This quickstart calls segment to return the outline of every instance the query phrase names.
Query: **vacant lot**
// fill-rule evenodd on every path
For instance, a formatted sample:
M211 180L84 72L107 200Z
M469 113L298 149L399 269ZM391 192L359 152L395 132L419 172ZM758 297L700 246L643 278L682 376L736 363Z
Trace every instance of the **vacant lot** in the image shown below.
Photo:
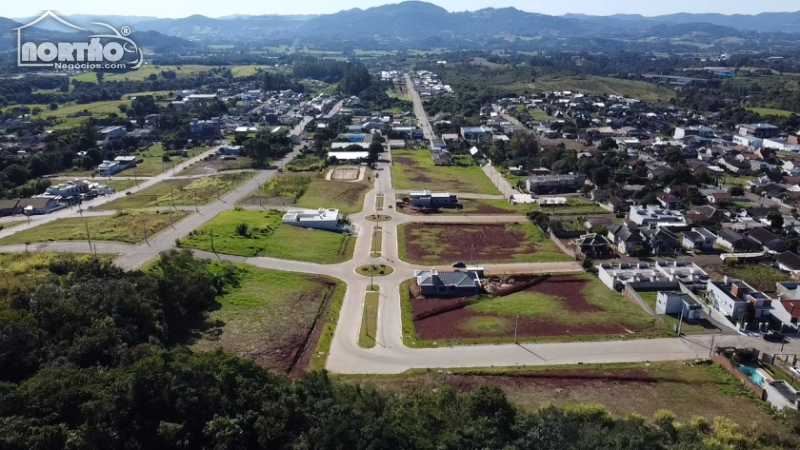
M280 223L284 212L271 210L266 211L230 210L222 213L197 230L191 232L182 242L187 247L233 255L250 257L261 256L292 260L306 261L329 264L346 261L352 257L355 239L348 234L317 230L311 230Z
M464 167L460 166L435 166L429 151L425 150L392 150L392 170L393 188L400 190L422 190L447 191L457 193L500 194L499 190L493 185L491 181L479 167L474 165Z
M709 267L709 274L714 278L720 278L727 276L744 280L756 289L766 292L776 292L776 282L786 281L789 277L782 272L774 268L761 264L751 264L742 263L732 266L722 265Z
M586 75L576 75L574 76L564 76L540 77L534 82L520 82L508 85L502 85L497 87L511 92L560 91L568 90L604 94L611 94L632 97L651 102L667 101L675 96L675 89L641 81Z
M49 267L53 261L84 261L94 258L98 258L104 262L110 262L116 255L99 254L95 255L87 255L62 252L27 252L25 253L0 253L0 296L6 299L10 290L17 288L23 289L34 288L47 280L50 275Z
M311 209L326 208L337 208L344 214L352 214L362 211L365 194L371 189L372 183L366 179L360 182L328 181L319 173L298 173L296 174L284 174L275 177L252 194L244 203L250 205L295 205L301 208Z
M212 157L191 165L182 171L178 173L178 176L208 175L226 171L248 169L253 167L253 160L246 157L225 157L224 159L220 157Z
M155 235L171 224L190 214L186 211L161 212L151 211L123 211L111 216L61 219L19 232L0 240L0 245L5 245L55 241L87 241L87 223L91 241L112 241L130 243L138 243L145 240L145 229L148 237Z
M506 342L514 338L516 317L519 317L517 328L518 338L525 340L585 340L656 331L653 318L615 292L608 289L597 279L587 274L553 276L517 276L504 279L491 277L485 285L493 294L471 298L433 299L420 296L414 283L409 284L408 293L403 287L404 307L404 323L412 319L418 346L429 346L433 342L459 345L486 342Z
M547 404L563 407L596 404L602 405L614 416L620 418L629 413L637 413L651 421L658 408L672 411L680 422L687 423L696 415L711 421L716 417L727 417L744 427L756 426L768 433L788 437L792 434L759 404L748 391L741 387L738 381L718 366L708 365L687 366L682 362L660 362L652 363L548 367L519 369L497 374L495 370L454 370L441 373L430 371L421 374L351 380L385 388L398 389L409 392L419 389L426 390L450 386L459 391L468 392L481 385L501 387L513 404L527 411L535 411Z
M173 205L180 206L202 205L210 202L238 187L254 176L256 172L239 172L215 175L196 179L176 179L163 181L129 196L101 205L95 208L101 210L118 210L149 207L169 207Z
M330 299L337 286L335 280L320 276L306 275L254 268L246 265L236 265L239 282L238 286L232 287L219 300L221 308L210 313L208 318L213 327L204 331L201 338L192 347L196 350L213 350L218 348L253 360L266 368L290 374L296 369L303 370L298 364L303 358L304 352L313 353L316 343L311 340Z
M789 117L793 112L791 111L778 109L768 108L747 108L748 110L756 113L762 116L770 116Z
M532 224L528 223L519 224L485 225L463 224L442 225L436 224L405 224L398 227L400 258L409 262L428 265L433 264L449 264L455 261L467 261L471 263L534 262L571 261L570 257L558 251L554 243Z

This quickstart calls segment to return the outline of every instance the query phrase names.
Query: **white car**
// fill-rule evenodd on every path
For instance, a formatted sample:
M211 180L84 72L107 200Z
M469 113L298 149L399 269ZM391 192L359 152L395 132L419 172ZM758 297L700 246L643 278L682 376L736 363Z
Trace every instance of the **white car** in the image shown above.
M800 369L794 367L790 367L789 369L791 373L797 377L800 377Z

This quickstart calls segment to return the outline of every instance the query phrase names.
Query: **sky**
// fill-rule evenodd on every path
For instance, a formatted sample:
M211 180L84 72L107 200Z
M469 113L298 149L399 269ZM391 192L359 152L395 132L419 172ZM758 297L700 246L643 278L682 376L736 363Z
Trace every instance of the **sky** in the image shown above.
M218 17L236 14L326 14L357 7L361 9L398 1L386 0L305 0L285 1L239 0L230 3L217 0L140 0L134 1L84 0L56 1L34 0L20 1L2 0L3 5L0 9L0 16L16 18L37 16L47 8L63 14L87 14L99 17L106 15L122 15L168 17L184 17L194 14ZM580 13L594 15L607 15L619 13L636 13L648 16L681 12L699 13L704 12L754 14L765 12L800 10L800 2L796 0L681 0L659 1L625 0L581 0L559 1L509 0L434 0L430 2L452 11L475 10L490 7L498 8L512 6L525 11L553 15L562 15L566 13Z

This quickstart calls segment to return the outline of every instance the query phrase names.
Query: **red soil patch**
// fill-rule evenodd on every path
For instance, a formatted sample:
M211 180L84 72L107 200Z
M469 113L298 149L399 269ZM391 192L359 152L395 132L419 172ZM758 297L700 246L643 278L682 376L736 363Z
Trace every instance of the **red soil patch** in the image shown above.
M514 332L513 327L506 330L498 330L489 334L470 329L469 322L475 318L494 318L505 321L514 320L513 317L497 314L477 312L466 308L471 302L469 298L433 299L420 296L411 288L411 304L416 332L421 339L431 341L468 339L492 337L497 338L513 338ZM535 283L536 278L522 277L517 281L526 285L525 291L531 291L561 298L564 306L575 313L597 312L599 308L589 305L581 291L589 281L580 278L568 276L556 276L539 283ZM566 336L575 335L614 335L627 334L626 327L616 323L602 324L572 324L568 325L552 322L545 319L536 319L520 316L518 324L518 335L524 337ZM511 287L508 292L519 292Z
M406 248L409 260L426 264L438 262L443 263L466 260L471 260L471 253L474 249L476 260L497 262L506 261L514 261L514 255L534 253L537 247L524 232L518 232L507 229L505 225L449 225L427 224L408 224L404 229ZM421 241L413 234L419 230L426 230L436 238L438 251L436 255L431 254L428 245ZM435 256L437 258L424 258Z

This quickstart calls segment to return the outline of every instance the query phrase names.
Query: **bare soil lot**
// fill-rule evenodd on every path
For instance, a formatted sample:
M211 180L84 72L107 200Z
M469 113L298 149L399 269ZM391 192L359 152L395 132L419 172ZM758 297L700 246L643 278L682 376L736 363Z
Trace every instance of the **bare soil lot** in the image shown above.
M333 169L331 176L331 180L336 181L354 181L358 179L359 171L359 167L345 167L341 168L337 168Z
M535 262L570 261L569 256L559 252L554 243L531 223L511 224L455 224L449 225L411 223L401 226L398 231L400 254L401 259L420 264L447 264L457 261L466 261L478 263L501 262Z

